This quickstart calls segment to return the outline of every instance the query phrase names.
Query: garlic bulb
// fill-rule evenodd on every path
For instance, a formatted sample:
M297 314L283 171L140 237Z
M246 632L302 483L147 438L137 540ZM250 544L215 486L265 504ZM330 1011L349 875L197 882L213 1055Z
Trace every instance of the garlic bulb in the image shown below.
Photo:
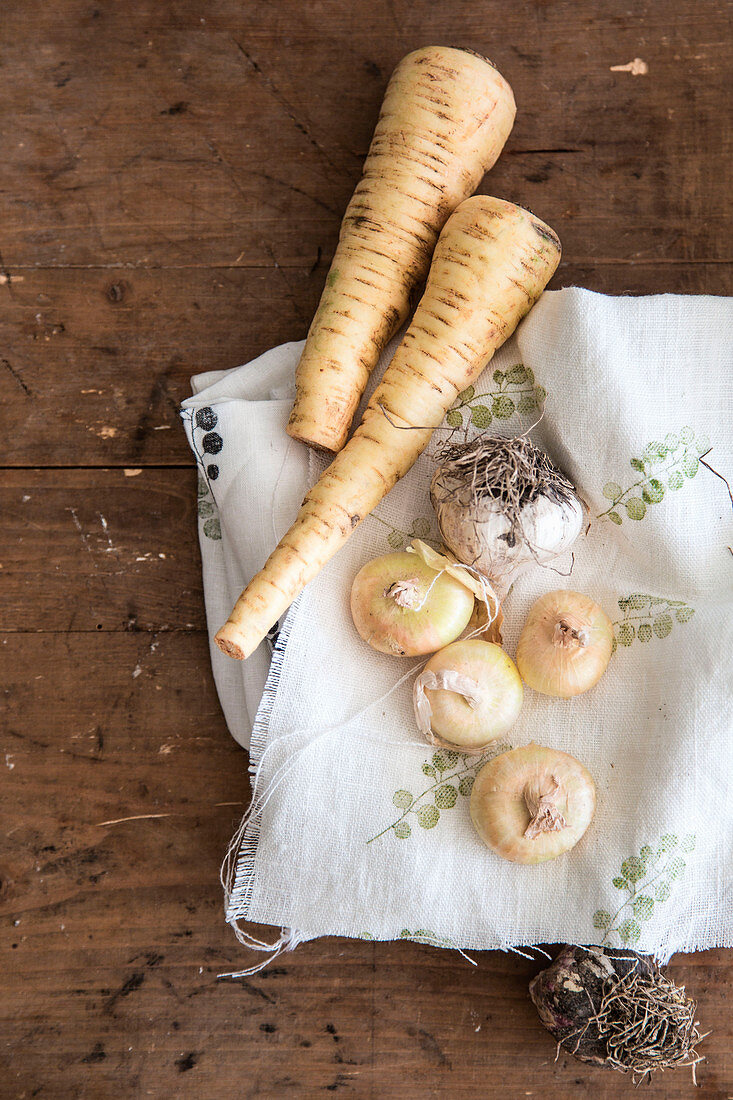
M419 729L431 743L469 754L479 754L489 743L506 733L517 720L523 702L523 687L514 662L497 644L477 639L466 639L447 646L431 658L415 681L413 695L416 719Z
M445 448L431 484L431 498L445 544L460 561L470 564L486 576L503 597L518 573L533 562L547 564L570 548L583 529L584 507L571 482L560 472L543 452L526 439L508 440L480 437L472 443Z
M562 698L569 698L591 689L602 676L610 660L613 641L613 624L600 606L587 596L568 590L558 590L543 595L533 604L518 643L516 659L520 674L527 685L540 693Z
M584 834L593 817L596 799L594 782L585 767L569 754L532 743L500 755L487 763L477 775L471 794L470 812L473 823L482 841L498 855L513 862L535 864L556 858L573 847Z
M458 637L466 627L474 609L474 595L471 589L446 571L435 570L417 555L405 551L382 555L364 565L353 582L351 594L351 612L358 634L376 650L399 656L412 656L432 653Z

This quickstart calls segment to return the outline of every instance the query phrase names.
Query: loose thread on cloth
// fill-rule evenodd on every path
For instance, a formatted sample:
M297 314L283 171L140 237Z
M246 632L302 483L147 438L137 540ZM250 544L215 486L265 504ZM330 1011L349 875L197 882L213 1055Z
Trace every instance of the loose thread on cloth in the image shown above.
M279 542L281 537L276 528L275 521L275 517L278 494L284 475L291 452L294 441L292 437L288 437L288 441L279 471L272 492L272 500L271 521L273 537L276 546Z
M352 715L319 732L293 753L276 771L261 794L258 790L264 765L269 752L274 747L282 748L290 739L309 732L307 728L296 729L269 743L265 748L252 774L252 797L250 804L230 842L220 870L220 880L225 894L225 911L229 913L239 873L253 869L254 856L262 813L272 797L307 751L325 738L341 732L373 708L380 705L413 676L419 674L427 662L421 661L414 665L378 698L369 702ZM270 943L254 938L239 926L239 917L232 917L229 921L239 942L252 950L268 952L268 956L262 963L235 973L219 975L222 977L236 977L249 976L260 971L282 952L292 950L308 938L296 930L283 928L279 937ZM498 601L492 605L485 587L482 583L482 595L490 625L498 613ZM273 656L272 674L278 681L285 647L277 646ZM274 697L266 689L262 703L270 714ZM426 741L400 742L407 747L424 748ZM251 826L254 833L251 845L245 851L245 839ZM367 739L383 743L384 739L363 731ZM486 630L483 625L466 636L472 638ZM290 636L287 622L283 628L284 641ZM471 566L462 566L469 572L482 579ZM442 569L432 582L431 587L446 569ZM474 965L474 960L464 955Z
M299 760L302 754L325 737L339 732L364 715L372 708L384 702L412 676L418 673L427 662L423 661L413 666L376 700L372 700L357 712L315 735L280 767L268 784L259 802L258 790L262 769L267 755L272 748L281 746L291 738L308 733L307 727L293 730L267 745L253 773L253 792L250 805L229 845L221 870L221 880L225 893L227 907L231 897L232 879L236 869L236 855L247 827L252 819L260 816L273 794ZM483 595L490 626L498 612L498 606L491 608L487 594L484 588ZM277 676L282 661L283 649L273 654L274 670ZM466 636L468 640L483 632L487 628L482 625ZM411 747L424 747L424 742L406 742ZM463 566L467 571L481 577L471 566ZM441 570L433 584L445 570ZM381 737L373 740L384 741Z

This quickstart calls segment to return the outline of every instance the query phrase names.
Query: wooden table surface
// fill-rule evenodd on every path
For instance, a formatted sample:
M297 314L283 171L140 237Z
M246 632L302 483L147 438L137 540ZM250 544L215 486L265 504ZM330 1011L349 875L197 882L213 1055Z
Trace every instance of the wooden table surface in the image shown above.
M0 481L0 684L3 693L0 819L2 1098L262 1098L338 1094L367 1098L479 1097L608 1098L635 1096L630 1079L559 1057L530 1004L526 984L539 965L513 955L480 953L475 970L455 954L416 944L324 940L307 944L248 981L220 982L215 976L246 961L223 917L218 871L227 842L249 797L245 757L225 729L210 675L195 519L196 474L176 412L193 372L237 365L279 342L302 338L319 297L345 205L359 174L388 75L405 51L434 41L469 46L491 57L514 87L519 115L505 152L483 189L529 206L559 230L565 255L552 287L577 284L608 293L733 293L726 173L730 166L730 6L715 0L637 0L637 4L559 0L345 0L211 0L4 0L0 41L0 421L4 443ZM706 1039L696 1095L687 1071L667 1073L643 1092L653 1098L733 1096L730 952L712 950L673 959L669 972L697 996ZM623 67L637 57L649 67L641 76Z

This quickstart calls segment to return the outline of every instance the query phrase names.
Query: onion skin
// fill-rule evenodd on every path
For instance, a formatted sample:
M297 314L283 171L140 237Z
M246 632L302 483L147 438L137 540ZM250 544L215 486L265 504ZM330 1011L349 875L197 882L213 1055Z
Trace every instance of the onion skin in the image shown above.
M474 596L464 585L446 573L439 575L416 555L405 552L397 552L380 556L367 563L354 578L351 594L351 611L355 626L361 637L376 650L398 656L415 656L433 653L454 640L465 628L473 612ZM398 598L400 584L414 593L413 603L420 606L414 610L402 604L411 602L409 596Z
M611 656L613 640L613 624L600 606L587 596L568 590L558 590L543 595L532 606L518 643L516 654L517 666L525 683L539 693L561 698L571 698L594 687L605 671ZM574 642L568 633L566 643L559 636L564 628L563 624L582 634L582 642Z
M596 803L595 786L591 776L582 764L569 754L534 744L529 744L502 754L487 763L477 775L470 798L471 819L482 841L499 856L510 861L525 864L535 864L556 858L572 848L581 838L592 820ZM545 794L557 792L557 806L563 822L562 827L530 836L525 835L530 828L532 818L527 803L527 796L538 791Z
M621 980L633 971L650 978L656 971L655 963L630 949L612 948L607 950L600 946L569 946L564 947L553 963L530 982L529 991L542 1023L563 1046L564 1050L585 1062L597 1065L605 1065L607 1061L607 1045L599 1035L598 1027L592 1022L599 1010L610 979Z
M516 723L523 701L523 688L519 674L514 663L498 645L479 639L466 639L447 646L432 657L425 667L425 671L448 669L465 674L477 683L482 699L472 708L463 696L453 691L440 689L425 690L432 710L431 722L432 742L468 754L478 754L496 739L504 735Z

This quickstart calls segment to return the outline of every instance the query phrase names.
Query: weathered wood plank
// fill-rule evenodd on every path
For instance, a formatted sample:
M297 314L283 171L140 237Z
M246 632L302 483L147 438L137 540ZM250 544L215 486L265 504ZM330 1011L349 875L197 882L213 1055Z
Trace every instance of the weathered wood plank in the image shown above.
M594 258L705 260L730 259L730 243L720 231L726 184L720 166L731 152L730 114L724 109L730 85L729 10L714 0L639 5L632 15L609 0L594 5L592 39L580 31L578 5L460 1L452 6L373 3L306 2L291 20L274 6L251 6L244 17L230 4L203 18L193 0L176 5L176 12L138 0L123 9L70 0L44 9L33 5L44 49L32 67L18 48L27 17L25 4L5 26L5 118L12 117L15 155L2 164L3 263L12 271L21 264L252 265L310 266L319 248L331 254L344 207L361 168L388 75L401 55L430 39L455 41L491 55L515 88L519 109L515 131L487 186L500 195L528 204L558 229L571 263ZM641 55L650 68L644 77L610 70Z
M201 634L166 634L151 645L150 637L120 632L91 650L86 634L8 636L0 648L0 681L4 686L5 764L0 820L2 834L0 926L9 961L0 1008L6 1093L19 1098L40 1090L55 1098L138 1096L258 1098L337 1091L364 1098L487 1095L500 1080L507 1096L541 1095L551 1100L594 1094L601 1100L636 1095L630 1081L556 1056L553 1040L539 1026L527 993L527 980L543 964L497 953L477 953L476 969L454 953L417 945L325 940L303 945L251 980L218 983L216 977L249 959L222 920L218 865L248 792L245 757L226 733L207 670L207 644ZM709 1061L699 1069L700 1096L722 1097L733 1073L731 1019L726 1010L727 952L711 951L676 959L670 971L700 999L699 1019L715 1029L705 1046ZM691 1094L688 1074L671 1072L644 1092L655 1100L681 1100ZM104 826L99 823L136 815L164 815Z
M177 413L178 403L190 393L189 376L204 370L227 368L249 360L276 344L304 337L325 279L326 256L316 270L231 268L227 270L110 271L105 269L27 271L23 283L0 286L4 304L0 358L0 434L5 441L5 466L138 466L193 463ZM733 294L733 264L694 263L598 264L589 261L582 266L564 261L550 287L577 285L608 293L672 292Z
M193 464L175 412L191 373L245 362L274 344L303 336L318 299L344 207L357 179L389 73L402 54L433 39L469 46L491 55L515 88L520 114L504 155L482 188L531 206L561 232L566 256L553 286L577 284L608 293L733 293L731 241L722 164L731 158L729 9L718 0L640 0L631 11L609 0L592 4L457 0L446 6L415 0L308 0L266 4L69 0L5 2L2 13L0 111L0 432L5 443L0 484L0 679L3 707L0 880L2 1095L102 1100L143 1096L209 1098L317 1096L326 1091L382 1100L451 1096L633 1097L632 1082L560 1057L537 1021L525 987L539 964L497 953L478 954L476 970L455 955L416 945L327 940L304 945L249 982L217 983L215 975L249 961L223 921L217 867L249 792L244 756L225 731L209 670L194 519L195 473L154 467ZM698 1096L733 1095L729 952L711 951L672 960L671 973L699 998L702 1027L711 1027ZM653 1100L681 1100L692 1092L687 1073L668 1073L644 1091ZM610 69L637 57L650 66L644 77Z
M204 630L205 623L196 516L196 472L192 469L157 470L131 468L110 470L30 470L0 472L0 631L74 632ZM103 643L94 637L87 642L91 652Z

